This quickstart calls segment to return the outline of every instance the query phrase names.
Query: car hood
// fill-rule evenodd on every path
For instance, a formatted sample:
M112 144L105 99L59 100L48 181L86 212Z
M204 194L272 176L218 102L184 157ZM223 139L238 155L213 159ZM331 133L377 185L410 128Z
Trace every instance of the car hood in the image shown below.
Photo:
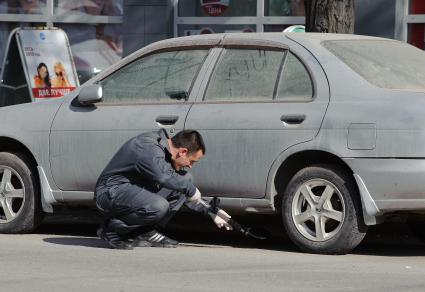
M56 99L30 103L8 106L0 108L0 136L11 136L10 134L14 133L18 129L25 131L50 131L50 125L60 105L64 102L66 98L59 98Z

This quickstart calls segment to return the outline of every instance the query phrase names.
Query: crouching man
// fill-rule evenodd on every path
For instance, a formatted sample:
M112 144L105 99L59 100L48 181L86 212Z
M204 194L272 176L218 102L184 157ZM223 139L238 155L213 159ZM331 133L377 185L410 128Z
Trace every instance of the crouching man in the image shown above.
M185 166L190 168L205 155L205 147L202 137L196 130L182 130L170 139L167 132L162 129L156 132L143 133L127 141L117 152L101 174L96 185L95 194L96 206L106 218L98 232L98 236L107 242L111 248L120 249L131 249L136 246L143 247L176 247L178 242L160 233L158 229L163 228L185 202L188 207L211 217L219 228L224 227L229 231L231 227L224 218L231 218L224 210L219 210L220 217L208 210L209 205L202 199L200 191L194 186L191 175L184 170Z

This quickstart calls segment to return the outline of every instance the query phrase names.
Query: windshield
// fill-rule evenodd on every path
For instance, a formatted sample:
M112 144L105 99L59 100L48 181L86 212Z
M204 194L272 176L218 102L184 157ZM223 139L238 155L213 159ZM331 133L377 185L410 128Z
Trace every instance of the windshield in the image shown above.
M335 41L325 41L321 44L352 69L368 81L373 84L380 87L390 89L425 89L425 52L410 45L396 41L384 40L339 40Z

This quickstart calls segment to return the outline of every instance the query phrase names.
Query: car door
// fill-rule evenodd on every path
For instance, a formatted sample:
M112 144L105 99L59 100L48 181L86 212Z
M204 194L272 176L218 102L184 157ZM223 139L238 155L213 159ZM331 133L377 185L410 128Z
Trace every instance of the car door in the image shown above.
M303 48L295 44L295 50L291 50L286 46L279 43L249 40L249 44L225 36L223 48L209 79L204 82L205 91L196 101L189 112L185 127L199 130L204 138L207 147L205 157L193 170L195 181L204 194L211 196L261 198L265 196L267 176L274 160L284 151L293 145L313 139L318 132L329 100L329 90L326 78L315 58Z
M198 73L209 53L209 48L204 46L188 48L169 48L150 53L120 68L100 81L103 91L102 101L93 106L81 106L74 100L63 104L57 114L52 126L50 140L50 160L54 181L61 190L70 191L93 191L97 179L100 173L121 145L130 138L142 132L157 130L161 127L167 128L171 131L177 131L183 128L185 119L193 98L190 92Z

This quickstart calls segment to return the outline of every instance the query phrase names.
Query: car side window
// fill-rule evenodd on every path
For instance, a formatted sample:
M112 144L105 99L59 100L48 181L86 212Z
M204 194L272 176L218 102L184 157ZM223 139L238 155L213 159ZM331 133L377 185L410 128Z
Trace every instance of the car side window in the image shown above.
M211 77L205 97L206 100L272 100L279 69L280 69L284 52L279 50L251 49L240 49L226 48L223 53Z
M202 50L183 50L158 53L141 58L127 65L101 81L103 92L103 102L107 103L144 102L168 102L183 98L185 94L189 94L193 81L199 69L208 54L208 49Z
M308 72L306 68L296 56L289 52L288 51L282 71L276 98L278 100L293 99L305 101L311 100L313 96L313 88L312 81Z

